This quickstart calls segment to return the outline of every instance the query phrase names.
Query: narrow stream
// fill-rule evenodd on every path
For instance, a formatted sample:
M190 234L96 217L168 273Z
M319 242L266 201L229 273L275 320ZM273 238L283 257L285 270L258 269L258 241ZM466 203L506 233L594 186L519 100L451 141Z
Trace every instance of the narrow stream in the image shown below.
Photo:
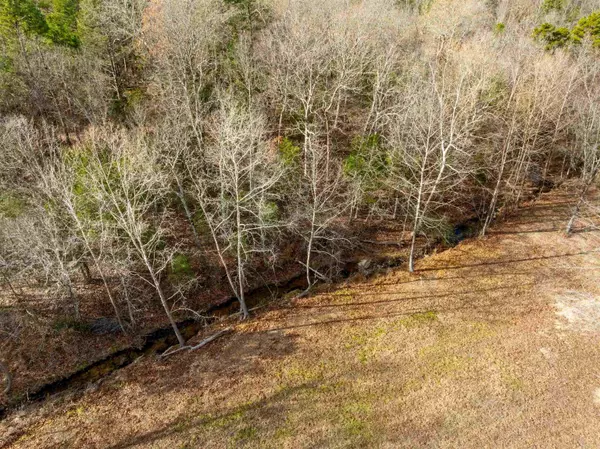
M170 347L177 344L177 340L170 325L156 330L144 336L142 347L130 347L115 352L103 359L97 361L61 379L43 385L33 392L13 398L6 406L0 408L0 420L4 419L10 410L15 409L24 404L42 401L55 394L70 390L79 390L95 382L132 363L142 356L160 354ZM248 293L246 297L248 307L251 308L295 291L301 291L307 288L307 283L304 274L299 274L285 281L260 287ZM178 323L179 329L186 340L192 338L207 324L214 321L220 316L228 315L238 311L238 303L236 297L232 297L227 300L204 311L201 315L209 317L205 320L188 319ZM394 268L403 264L407 259L402 256L394 257L370 258L371 266L378 267L374 274L382 269ZM345 265L341 271L340 280L345 279L360 271L359 266L359 260L352 260ZM455 227L456 241L451 241L452 245L458 244L462 240L471 236L466 233L466 224L462 224ZM439 244L428 249L440 248Z

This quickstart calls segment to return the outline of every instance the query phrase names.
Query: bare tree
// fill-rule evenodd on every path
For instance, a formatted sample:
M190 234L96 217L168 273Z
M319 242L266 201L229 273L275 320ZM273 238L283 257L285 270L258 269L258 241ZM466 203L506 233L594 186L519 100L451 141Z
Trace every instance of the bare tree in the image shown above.
M81 153L82 150L74 149L69 157L56 156L55 161L47 166L43 173L40 173L40 179L44 180L45 189L52 195L69 218L70 223L77 234L84 248L85 255L90 257L101 279L119 325L125 333L125 327L116 300L103 266L103 261L106 245L110 244L110 237L108 231L109 226L98 205L93 203L94 192L90 191L87 185L86 168L85 160L87 155Z
M283 175L283 170L274 163L264 136L264 119L256 112L241 106L231 98L225 97L221 101L221 107L212 125L212 142L206 146L206 158L197 158L186 161L195 199L202 211L204 220L209 230L220 261L225 271L229 285L240 304L242 318L249 317L245 297L247 263L253 254L269 250L264 245L266 238L265 233L278 228L276 196L273 189Z
M151 151L144 135L127 136L122 130L110 129L107 135L91 135L90 140L91 147L89 175L98 204L104 205L101 213L108 214L114 222L115 229L123 234L122 242L130 246L150 277L149 283L155 290L181 346L186 343L173 317L169 304L169 298L163 287L161 275L167 267L174 250L166 247L168 210L162 205L166 190L162 172L157 169L157 154Z
M219 58L215 56L219 45L226 41L226 22L231 14L225 13L216 0L168 0L150 8L147 24L144 28L144 36L153 65L151 73L160 101L155 104L155 108L183 123L190 129L198 149L202 148L205 121L210 103L210 92L218 83L218 72Z
M68 220L47 183L46 175L57 155L58 148L49 127L46 135L37 131L29 121L18 119L11 119L4 124L2 183L7 191L19 196L23 202L22 210L11 219L11 223L5 230L11 243L11 254L13 262L20 259L17 263L22 271L58 288L59 292L66 294L72 305L75 318L80 320L80 305L73 278L82 256L80 245L77 236L73 233Z
M304 239L306 246L306 256L303 263L308 287L307 291L312 287L315 278L327 279L313 265L313 259L317 256L325 256L325 258L336 258L336 249L345 239L334 229L340 225L340 218L349 206L349 202L345 200L345 193L346 189L343 181L342 170L339 162L331 160L325 145L311 138L306 149L307 169L305 173L292 173L292 176L299 176L299 182L293 202L295 206L291 221L293 229Z
M429 79L423 79L418 75L406 97L410 103L392 126L389 136L393 166L392 187L410 201L412 228L409 261L409 271L414 271L414 261L417 236L423 228L436 224L428 215L436 209L451 204L453 192L466 176L461 167L468 164L459 162L467 157L472 136L482 117L479 107L478 92L486 79L467 67L453 67L447 62L437 61L431 63L426 70Z
M580 172L580 185L576 204L566 227L566 233L570 234L584 204L589 190L596 181L600 170L600 89L598 85L600 80L598 64L593 58L590 64L584 66L586 70L582 77L583 81L583 88L581 94L575 102L577 120L575 122L575 137L574 148Z

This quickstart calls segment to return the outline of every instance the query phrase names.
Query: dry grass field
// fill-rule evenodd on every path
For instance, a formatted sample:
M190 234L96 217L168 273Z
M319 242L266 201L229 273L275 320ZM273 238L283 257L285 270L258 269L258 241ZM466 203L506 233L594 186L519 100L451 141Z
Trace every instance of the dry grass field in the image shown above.
M343 285L321 290L308 298L284 300L270 306L249 322L219 324L234 326L234 332L197 351L173 355L163 361L143 358L80 395L64 395L12 414L0 424L0 446L15 448L216 448L241 447L287 448L352 447L407 448L600 448L600 232L579 232L567 238L562 231L568 215L569 198L555 191L493 229L485 239L464 241L453 249L421 259L413 276L399 269L367 279L355 277Z

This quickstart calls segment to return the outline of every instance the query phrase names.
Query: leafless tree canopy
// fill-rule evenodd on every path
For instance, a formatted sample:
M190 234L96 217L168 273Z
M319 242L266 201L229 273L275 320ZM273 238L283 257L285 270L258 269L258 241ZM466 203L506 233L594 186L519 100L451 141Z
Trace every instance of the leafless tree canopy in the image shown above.
M0 2L0 266L5 295L22 308L33 294L52 311L85 322L91 296L101 297L123 333L132 331L156 303L184 345L176 322L197 308L193 300L202 291L227 292L239 301L241 318L248 318L247 292L281 269L303 272L309 289L316 281L330 279L365 229L384 222L399 228L397 244L409 247L407 267L412 272L421 247L429 242L453 242L455 226L468 220L478 222L477 234L484 236L492 222L549 186L564 183L577 191L578 201L565 230L572 233L598 179L600 168L600 3L596 0L537 2L523 0L333 1L297 0L68 0L64 9L34 0ZM569 30L561 39L547 31L553 26ZM60 16L62 27L51 25Z

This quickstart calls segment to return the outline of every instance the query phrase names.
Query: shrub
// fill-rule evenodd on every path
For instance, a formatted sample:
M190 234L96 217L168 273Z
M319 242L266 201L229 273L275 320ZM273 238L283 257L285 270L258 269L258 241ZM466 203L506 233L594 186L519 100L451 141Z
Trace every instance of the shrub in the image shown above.
M558 11L562 11L565 7L565 0L544 0L544 1L541 7L544 13L548 13L554 10Z
M353 139L351 146L351 153L344 161L343 167L345 175L354 178L358 178L364 181L373 181L380 174L385 172L389 164L384 152L381 151L380 138L379 134L371 134L366 136L358 136Z
M301 148L293 143L293 142L286 137L285 137L280 140L279 147L279 153L283 161L284 165L289 166L296 165L300 158Z
M173 257L171 261L171 276L178 280L194 277L194 272L191 266L189 259L185 254L181 253L176 253Z
M571 40L575 43L581 43L584 38L588 36L592 39L592 43L594 47L600 48L600 11L597 11L586 17L581 18L571 32Z
M260 208L259 213L261 220L267 223L272 223L276 221L279 216L279 208L277 203L270 201L260 203Z
M534 29L533 34L534 38L544 41L546 44L545 48L548 50L553 50L564 47L570 43L571 39L571 33L568 28L562 27L558 28L550 23L544 23Z

